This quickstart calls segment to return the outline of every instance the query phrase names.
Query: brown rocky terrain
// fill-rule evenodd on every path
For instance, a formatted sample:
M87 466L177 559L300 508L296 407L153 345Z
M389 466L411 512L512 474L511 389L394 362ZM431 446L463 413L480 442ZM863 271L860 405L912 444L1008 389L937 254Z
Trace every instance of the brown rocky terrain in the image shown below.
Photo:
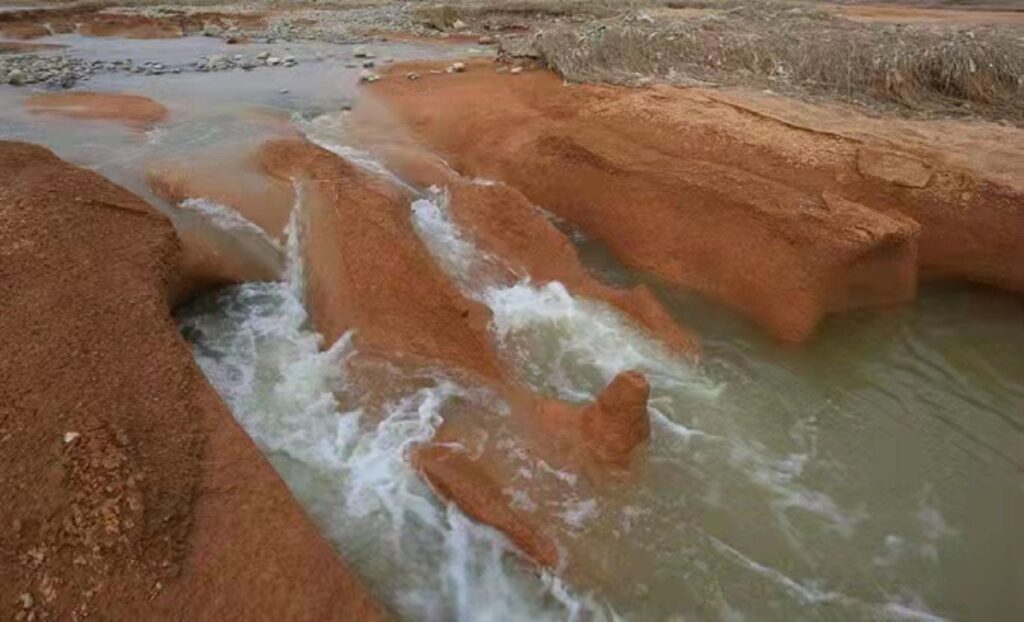
M324 619L379 619L386 615L299 508L280 479L232 417L195 364L170 315L174 302L188 296L196 285L182 269L182 248L169 221L136 197L94 173L67 164L42 147L4 141L0 148L0 298L5 302L0 327L5 336L0 351L0 525L0 610L4 619L79 619L91 614L113 619L250 618Z
M1002 172L1024 161L1019 158L990 167L983 143L957 153L942 144L938 127L920 125L915 142L884 140L878 127L867 137L824 130L774 117L704 90L667 88L635 89L564 84L549 72L529 72L518 76L496 73L492 64L476 60L465 73L433 75L424 64L394 67L391 76L420 71L422 80L386 79L370 88L375 104L386 104L413 136L463 175L500 180L599 239L624 262L682 288L694 290L734 307L784 341L804 341L826 313L911 301L915 296L918 278L962 278L1018 292L1024 290L1024 216L1020 178ZM1008 150L1021 143L1014 129L989 148ZM935 139L919 130L930 128Z

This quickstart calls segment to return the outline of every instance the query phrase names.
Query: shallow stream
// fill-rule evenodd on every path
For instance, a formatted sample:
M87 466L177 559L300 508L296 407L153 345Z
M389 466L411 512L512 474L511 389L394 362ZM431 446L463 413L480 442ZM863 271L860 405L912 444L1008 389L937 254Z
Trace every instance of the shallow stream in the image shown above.
M273 257L286 268L281 282L241 284L199 299L178 311L180 325L206 375L324 531L380 597L410 620L608 619L647 620L1024 620L1024 301L966 286L927 286L915 305L830 318L813 341L799 349L783 347L719 306L672 291L620 266L601 246L563 223L591 271L610 284L649 283L681 322L695 328L705 342L704 363L697 369L679 360L603 304L575 298L558 284L500 286L479 278L478 262L502 262L478 252L471 237L448 220L443 198L426 192L409 206L412 223L431 253L467 294L492 308L494 343L525 384L544 394L587 402L620 370L642 369L652 382L652 440L645 463L629 481L596 487L571 473L523 454L503 403L486 390L462 384L443 369L392 371L396 395L383 406L369 406L361 387L342 371L354 350L347 337L327 345L311 326L302 301L302 230L294 220L283 240L270 239L234 211L198 198L180 210L165 204L146 189L145 171L152 162L253 145L281 131L253 110L282 112L318 143L351 155L334 130L340 109L355 97L358 69L348 68L350 46L291 45L298 67L156 76L113 74L96 76L82 88L146 94L171 109L169 120L145 134L106 123L46 119L23 112L24 90L0 86L0 136L46 144L64 158L108 176L165 209L180 225L218 230L240 252ZM504 538L437 499L408 463L408 450L429 439L443 418L466 416L467 409L488 423L479 448L502 452L519 470L506 492L521 511L553 510L570 535L561 545L579 561L570 572L539 575L512 554ZM221 45L202 38L142 42L53 36L82 57L148 59L185 64ZM400 59L466 54L466 47L379 43L377 57ZM266 46L240 44L228 52L253 55Z

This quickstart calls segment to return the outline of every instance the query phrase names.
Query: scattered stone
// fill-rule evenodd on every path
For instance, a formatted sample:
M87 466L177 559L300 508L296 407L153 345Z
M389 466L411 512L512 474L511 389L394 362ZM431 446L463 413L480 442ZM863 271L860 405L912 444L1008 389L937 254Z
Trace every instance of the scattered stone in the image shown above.
M7 82L12 85L18 86L25 83L25 76L24 72L19 69L13 69L8 73L7 78Z
M18 599L23 609L27 610L32 608L34 604L34 600L31 594L27 592L20 594Z
M65 444L73 443L80 435L80 433L75 431L67 431L63 436L63 440Z
M523 72L523 68L519 66L511 68L510 73L514 75L518 75L522 73Z
M353 51L353 56L356 58L369 58L368 53L365 47L361 46L357 46Z
M375 66L375 62L372 60L368 60L363 62L362 66L365 68L371 68Z
M291 91L290 90L286 88L282 88L278 90L280 94L287 94Z
M478 39L478 43L482 45L493 45L497 42L495 37L490 35L483 35Z
M462 30L467 28L469 26L463 20L459 19L455 19L452 24L452 28L456 30Z
M406 74L407 79L411 81L417 80L421 77L418 73L412 72L410 72Z
M270 56L270 52L266 51L260 53L256 56L257 60L266 61Z
M380 76L366 68L359 73L360 81L370 83L374 82L380 79Z
M466 66L464 62L454 62L448 69L448 73L460 73L465 72Z
M272 56L268 58L267 57L266 63L270 66L276 66L280 64L282 60L278 57Z

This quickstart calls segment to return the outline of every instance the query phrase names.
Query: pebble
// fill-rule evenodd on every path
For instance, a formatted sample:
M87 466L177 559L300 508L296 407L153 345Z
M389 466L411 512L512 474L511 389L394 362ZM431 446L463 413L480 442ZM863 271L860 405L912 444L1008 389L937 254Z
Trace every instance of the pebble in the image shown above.
M419 73L411 72L406 74L406 78L411 81L418 80L420 77Z
M478 43L482 45L492 45L496 43L496 38L490 35L485 35L478 38Z
M366 60L368 61L363 62L362 66L365 68L371 68L375 66L375 62L371 60Z
M359 75L360 81L365 82L371 83L376 81L380 79L380 76L371 71L367 69L363 69Z
M461 73L465 71L466 67L465 63L461 62L454 62L448 69L448 73Z
M520 67L513 67L510 71L510 73L514 75L518 75L522 73L524 68Z
M267 65L274 66L279 65L281 62L281 58L272 56L266 59L266 61Z
M356 58L368 58L368 52L365 47L361 46L357 46L353 51L353 56Z
M255 57L259 60L265 61L266 60L270 57L270 52L265 51L260 53Z

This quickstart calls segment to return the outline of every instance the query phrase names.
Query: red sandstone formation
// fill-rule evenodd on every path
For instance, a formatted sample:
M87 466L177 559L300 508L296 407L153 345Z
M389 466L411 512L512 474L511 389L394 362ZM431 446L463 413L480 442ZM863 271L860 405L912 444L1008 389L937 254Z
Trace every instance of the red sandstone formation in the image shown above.
M539 446L547 445L547 450L556 454L550 458L575 463L577 469L591 473L599 473L607 466L621 468L629 466L635 449L650 438L650 427L647 405L649 386L645 377L635 370L619 373L606 387L593 404L581 407L554 400L543 400L538 403L535 415L536 433L545 436ZM599 469L588 468L595 463Z
M465 298L437 266L411 226L409 204L412 198L341 158L303 140L287 139L268 142L261 152L265 170L283 180L297 180L304 191L308 301L314 321L329 343L354 328L360 355L352 366L360 382L379 394L374 400L384 403L389 389L377 385L396 382L393 371L379 379L380 370L364 363L367 358L381 358L394 363L441 365L451 373L465 372L493 388L511 405L513 415L528 428L539 421L540 427L522 441L543 454L546 425L557 428L568 455L554 458L590 457L600 463L626 464L635 445L647 438L646 383L638 374L621 375L595 406L585 410L535 396L511 383L495 354L487 331L488 310ZM558 561L557 547L541 525L514 509L504 493L505 474L493 455L472 456L451 446L471 437L473 429L444 423L433 443L414 451L415 464L439 494L453 501L468 515L502 531L537 564L552 566ZM558 421L544 415L561 408Z
M26 99L25 104L33 113L58 115L78 119L93 119L114 121L133 128L146 129L167 117L168 111L163 105L147 97L132 94L83 92L70 92L44 93L32 95Z
M419 81L383 80L369 88L410 130L462 175L504 180L535 203L573 222L598 239L625 263L734 307L783 340L805 340L826 313L913 300L918 277L958 277L1024 292L1024 193L1018 176L995 175L977 166L985 157L983 146L971 145L976 158L965 164L938 150L899 142L876 148L877 140L816 130L747 109L714 93L664 87L643 90L581 85L566 86L553 73L496 74L488 62L474 61L465 73L433 75L425 65L404 65L390 69L396 76L413 69L424 77ZM930 140L937 145L945 139L933 129Z
M0 146L0 312L0 517L0 605L4 619L73 619L94 616L115 619L381 619L385 614L305 516L284 485L205 380L170 316L172 301L188 295L189 277L182 274L182 250L170 223L141 200L94 173L67 164L42 147L3 141Z
M637 372L626 372L618 374L598 397L597 401L582 411L582 436L592 455L599 461L619 465L627 464L635 448L650 437L650 430L647 406L649 387L645 377Z
M501 486L487 471L481 463L470 458L464 450L445 445L436 444L419 449L414 456L415 465L438 494L455 502L462 511L475 520L500 530L513 543L538 565L545 567L554 567L559 561L558 550L553 540L534 522L512 508Z
M502 372L487 335L488 309L464 297L435 264L409 223L409 199L382 179L375 178L340 157L303 140L285 139L267 142L261 153L267 172L285 181L298 180L308 190L305 217L309 309L320 332L331 343L350 329L355 329L360 351L391 357L408 358L471 372L488 381L500 380Z
M449 192L449 211L459 226L471 234L482 250L500 259L517 275L527 274L536 282L560 281L576 294L607 302L626 314L673 350L692 360L699 359L700 347L699 338L675 322L648 287L640 286L627 290L605 286L588 274L570 240L519 191L506 184L472 181L461 177L437 158L392 136L388 136L389 120L374 118L364 112L360 121L363 138L404 180L421 187L438 186Z

